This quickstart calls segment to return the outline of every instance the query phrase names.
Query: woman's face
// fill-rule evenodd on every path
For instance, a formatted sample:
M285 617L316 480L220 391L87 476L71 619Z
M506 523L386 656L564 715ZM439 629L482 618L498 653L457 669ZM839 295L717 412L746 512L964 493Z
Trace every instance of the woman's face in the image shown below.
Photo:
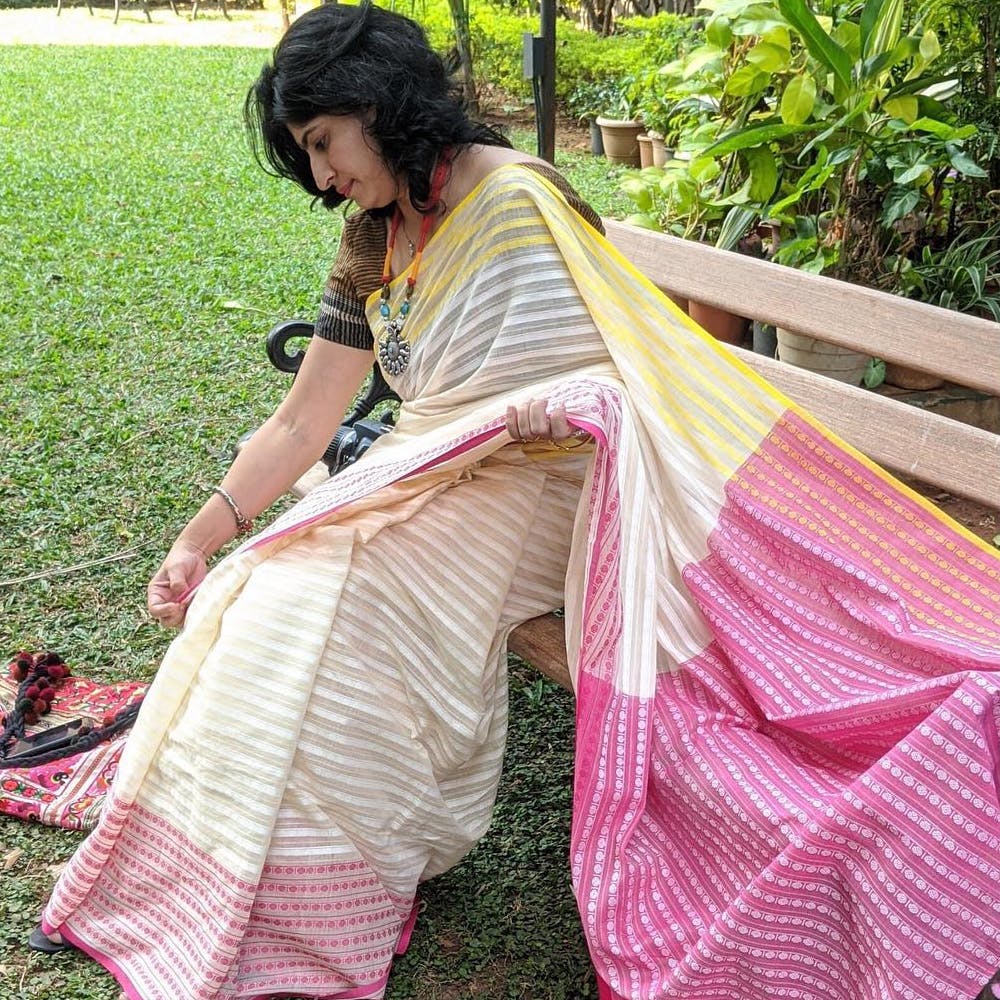
M308 155L315 183L321 191L336 189L341 196L354 201L359 207L367 209L384 207L396 199L400 192L396 179L387 169L371 140L364 132L361 120L353 115L347 116L324 114L315 117L302 125L290 125L289 130L294 140Z

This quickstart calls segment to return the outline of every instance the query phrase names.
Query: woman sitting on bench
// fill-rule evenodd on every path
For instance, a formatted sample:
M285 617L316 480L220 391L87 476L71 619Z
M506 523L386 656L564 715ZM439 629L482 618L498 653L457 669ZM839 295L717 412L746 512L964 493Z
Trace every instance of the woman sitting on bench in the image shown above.
M455 864L488 829L507 726L505 638L518 623L563 605L579 715L570 866L602 998L822 997L826 1000L975 996L999 965L1000 810L997 793L1000 558L859 455L733 359L620 257L595 228L599 221L554 171L467 118L443 65L413 21L374 7L325 4L296 20L251 91L246 110L263 162L330 208L353 201L307 355L288 397L241 453L214 496L184 529L148 588L151 613L167 625L183 624L145 700L99 825L60 876L34 944L47 950L69 943L97 958L135 998L379 997L414 921L419 883ZM324 452L374 353L403 403L396 431L262 530L252 522ZM208 560L239 532L246 542L206 575Z

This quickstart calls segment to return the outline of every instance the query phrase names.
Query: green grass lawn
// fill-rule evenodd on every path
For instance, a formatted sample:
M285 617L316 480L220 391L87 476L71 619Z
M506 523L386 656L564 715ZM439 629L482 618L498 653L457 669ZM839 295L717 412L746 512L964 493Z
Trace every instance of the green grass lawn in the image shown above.
M81 673L105 679L150 678L170 637L144 615L144 586L173 536L224 473L234 439L266 418L287 384L265 361L262 336L276 318L313 315L339 232L339 216L311 209L307 196L261 172L246 148L240 118L243 96L265 57L260 49L0 47L4 95L0 119L0 657L20 648L58 650ZM501 796L491 834L462 866L424 887L425 908L408 954L397 963L389 998L580 998L594 995L569 883L567 866L573 705L568 695L514 663L511 738ZM79 955L44 958L23 946L58 868L80 839L74 834L0 819L0 1000L16 997L100 1000L119 996L111 976ZM626 210L605 161L575 154L557 160L574 184L604 214ZM116 559L59 576L51 571L108 557ZM534 135L520 132L517 143L530 150Z

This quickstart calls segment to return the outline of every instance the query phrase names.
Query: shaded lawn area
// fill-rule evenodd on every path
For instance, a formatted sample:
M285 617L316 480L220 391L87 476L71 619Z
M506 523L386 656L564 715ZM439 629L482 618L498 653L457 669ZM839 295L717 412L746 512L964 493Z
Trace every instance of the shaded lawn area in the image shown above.
M339 234L340 216L310 209L308 197L262 173L245 147L240 116L244 92L265 58L259 49L0 47L5 99L0 112L0 576L0 653L4 660L17 649L57 648L80 673L104 679L151 678L170 636L144 616L144 586L172 538L222 475L236 437L262 421L281 397L286 381L265 362L262 334L279 317L312 317ZM408 954L396 964L389 998L582 998L594 995L567 871L573 707L570 697L515 661L513 665L511 737L501 797L491 834L462 866L424 887L426 905ZM62 1000L106 1000L120 992L109 975L82 956L38 957L23 946L58 869L80 838L74 834L0 819L0 998L57 996ZM574 183L605 214L622 207L604 161L574 154L558 160ZM33 574L111 556L124 557L69 574L24 580ZM533 134L520 133L517 144L533 149Z

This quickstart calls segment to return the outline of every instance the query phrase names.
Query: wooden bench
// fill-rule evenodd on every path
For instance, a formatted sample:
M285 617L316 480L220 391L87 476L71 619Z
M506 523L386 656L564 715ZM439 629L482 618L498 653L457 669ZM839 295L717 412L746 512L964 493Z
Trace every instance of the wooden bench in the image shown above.
M608 236L615 246L662 290L681 303L689 300L737 312L741 315L945 378L949 382L1000 397L1000 324L672 237L605 220ZM995 509L1000 503L1000 434L913 406L901 399L845 384L739 348L733 353L856 448L894 472ZM547 615L522 624L510 636L508 649L566 688L570 685L561 617Z

